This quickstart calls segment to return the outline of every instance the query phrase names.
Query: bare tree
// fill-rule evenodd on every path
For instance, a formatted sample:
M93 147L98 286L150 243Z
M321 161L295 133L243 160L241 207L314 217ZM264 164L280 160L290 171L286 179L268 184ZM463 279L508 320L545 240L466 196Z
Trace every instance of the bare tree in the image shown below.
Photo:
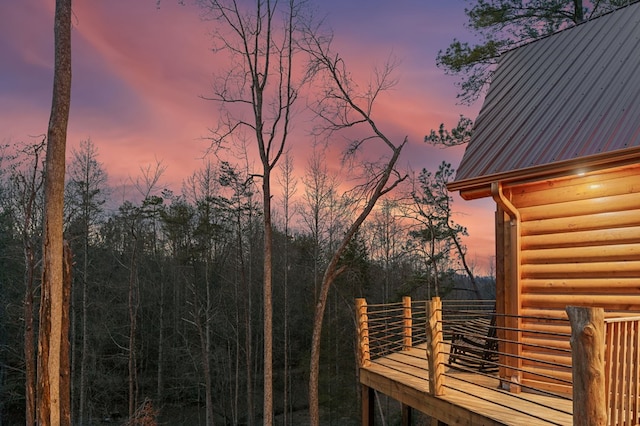
M47 138L46 168L45 177L45 203L43 245L43 268L39 331L38 372L38 424L43 425L67 425L71 423L69 385L69 366L64 353L68 353L64 346L68 346L68 321L65 325L64 275L63 266L63 218L66 140L70 105L71 83L71 0L56 0L54 29L55 47L55 59L52 103Z
M333 236L332 228L336 219L333 213L336 202L339 181L337 176L330 174L327 165L326 156L317 145L307 163L302 181L304 185L304 192L298 205L301 220L311 236L313 244L313 250L314 268L313 272L314 288L314 302L317 301L320 285L321 271L327 262L322 262L322 247L327 245L330 251L333 247L324 240Z
M81 142L79 149L72 150L72 161L69 167L69 177L67 185L67 206L70 211L67 223L72 224L76 223L79 229L73 229L81 239L82 249L81 274L81 337L81 351L72 359L80 358L80 365L78 421L83 424L85 420L88 368L88 360L90 356L89 343L90 337L89 328L89 258L90 244L92 237L92 229L97 223L107 196L106 188L107 180L107 175L102 165L98 160L98 150L89 138ZM72 364L72 374L74 369Z
M254 212L256 208L254 201L254 186L253 179L247 175L246 169L240 172L234 167L224 161L221 166L221 173L220 178L221 184L229 190L226 201L229 217L230 227L232 227L235 241L234 278L234 294L237 299L242 299L236 305L235 316L237 329L236 354L236 365L239 366L241 347L240 343L241 315L244 323L244 357L246 388L246 421L249 425L254 423L254 395L255 391L254 364L253 325L253 310L252 265L255 251L252 246L254 227ZM238 409L238 385L234 395L234 413L237 423ZM237 368L235 379L236 384L239 383L239 372Z
M22 240L22 248L24 259L24 293L23 308L24 330L25 392L25 412L27 424L34 424L36 420L36 354L37 350L35 306L37 284L36 279L36 270L38 262L38 254L37 245L41 236L42 222L42 199L43 169L44 165L41 157L45 148L45 143L43 142L18 148L18 154L10 166L10 177L9 196L4 207L11 215Z
M199 238L201 254L204 265L204 295L201 295L195 280L189 284L192 292L193 300L192 323L196 328L199 337L200 347L201 364L205 382L206 420L206 425L214 425L213 394L212 384L213 376L210 359L211 355L212 324L214 320L214 307L212 291L213 279L212 266L217 255L215 244L219 225L216 221L216 207L214 203L219 194L220 184L218 180L217 171L211 163L207 162L203 168L195 172L188 181L190 196L194 199L198 215L197 229L195 233Z
M285 154L284 161L279 165L280 175L278 181L283 189L282 200L284 239L283 260L284 266L283 287L284 321L283 339L284 343L283 353L284 375L283 404L283 422L285 426L287 425L290 419L290 399L289 394L291 391L290 360L290 353L289 306L289 297L288 293L290 260L289 259L289 238L291 214L290 203L291 205L291 198L295 195L297 188L297 180L294 176L294 167L293 158L288 150Z
M399 209L399 200L394 200L384 199L381 206L374 213L367 228L370 241L370 249L372 258L381 264L383 271L383 303L390 303L390 290L394 275L397 275L395 268L405 254L403 243L405 239L406 231L406 224L403 223Z
M263 412L264 424L273 424L273 347L272 254L271 174L283 153L291 128L293 106L298 96L298 90L294 81L295 40L297 31L297 20L301 18L303 1L291 0L282 3L270 0L256 0L254 9L248 13L239 0L199 0L210 17L222 25L214 34L219 51L231 56L232 67L215 81L213 99L221 104L220 126L212 134L213 145L219 146L229 138L238 136L239 132L247 132L255 143L262 168L258 174L262 179L264 242L263 287L263 328L264 337L263 357L264 373Z
M159 184L160 179L166 168L160 161L153 166L141 167L141 174L133 183L138 195L143 198L140 206L130 205L131 209L129 220L129 235L131 239L131 245L128 269L129 278L128 299L129 329L128 350L128 418L133 420L138 404L138 378L137 374L138 368L137 334L138 324L138 311L140 304L140 297L138 267L142 241L142 221L149 216L149 213L161 199L154 194Z
M462 242L460 237L467 236L466 228L454 222L452 218L453 213L451 207L452 199L446 187L447 182L453 177L454 171L449 163L443 162L434 174L425 169L419 174L417 187L413 189L412 194L413 203L409 208L408 214L418 225L409 233L413 238L426 244L427 248L424 252L434 272L433 276L435 284L436 296L440 296L438 283L439 275L439 265L444 260L449 260L449 251L456 253L461 266L471 282L473 292L477 299L481 299L480 290L471 266L466 259L466 248Z
M393 87L396 81L392 79L393 63L388 61L383 68L375 72L374 79L363 91L359 90L341 57L330 50L331 38L317 36L317 32L309 30L304 41L304 49L311 55L311 72L320 79L317 88L320 94L314 110L323 121L322 131L329 135L341 130L358 128L363 136L352 142L348 148L347 154L353 156L365 148L377 143L386 148L388 155L378 162L364 163L363 183L355 187L351 193L357 207L354 211L354 220L348 228L333 254L324 272L318 300L315 307L311 349L309 388L309 408L311 425L319 426L319 389L320 347L323 319L328 297L329 291L336 278L345 270L345 266L339 266L339 262L348 245L379 199L392 190L405 179L396 169L396 164L407 139L396 144L380 130L373 118L373 107L380 93Z

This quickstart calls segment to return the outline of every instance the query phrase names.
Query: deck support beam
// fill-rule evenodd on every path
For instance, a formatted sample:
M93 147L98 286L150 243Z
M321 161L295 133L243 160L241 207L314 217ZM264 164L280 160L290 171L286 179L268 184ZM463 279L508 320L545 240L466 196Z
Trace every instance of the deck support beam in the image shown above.
M365 385L361 385L362 395L361 394L362 414L362 426L374 426L375 413L374 409L375 401L375 393L374 389L369 387Z
M402 416L401 425L404 426L411 426L412 422L412 409L409 405L403 404L402 405Z

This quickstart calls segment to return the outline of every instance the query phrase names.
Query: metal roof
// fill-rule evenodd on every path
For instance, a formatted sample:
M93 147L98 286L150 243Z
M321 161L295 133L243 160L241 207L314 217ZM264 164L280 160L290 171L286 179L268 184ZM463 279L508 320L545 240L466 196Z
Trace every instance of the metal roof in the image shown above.
M577 164L576 159L597 159L606 154L610 159L619 153L629 155L629 150L640 153L636 148L640 148L640 2L631 5L505 53L501 59L474 127L474 131L458 169L455 180L450 186L450 190L462 190L510 177L530 174L543 165L546 171L563 164Z

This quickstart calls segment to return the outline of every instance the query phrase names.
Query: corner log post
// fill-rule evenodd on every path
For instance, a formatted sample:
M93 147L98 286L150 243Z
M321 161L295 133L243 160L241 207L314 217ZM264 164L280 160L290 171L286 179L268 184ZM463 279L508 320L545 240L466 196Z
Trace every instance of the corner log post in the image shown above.
M435 297L428 301L426 307L428 320L426 333L427 335L427 353L429 381L429 391L431 395L436 396L444 395L444 357L442 320L442 303L440 297Z
M403 350L405 351L409 350L412 346L412 319L411 296L404 296L403 299Z
M605 338L604 309L600 308L568 306L566 310L571 326L572 369L573 381L573 425L578 426L607 426L607 406L605 388Z
M369 335L368 322L368 316L366 299L362 298L355 299L358 346L358 360L360 368L370 366L370 361ZM373 389L365 385L361 385L361 413L363 426L374 426L374 404L375 394Z
M368 326L368 316L366 299L362 298L356 298L356 318L358 337L358 344L359 366L362 367L366 367L370 365L369 331Z
M402 300L403 308L403 339L402 350L406 351L410 350L413 344L412 339L412 301L410 296L404 296ZM402 414L401 425L404 426L410 426L412 423L412 408L405 404L401 405Z

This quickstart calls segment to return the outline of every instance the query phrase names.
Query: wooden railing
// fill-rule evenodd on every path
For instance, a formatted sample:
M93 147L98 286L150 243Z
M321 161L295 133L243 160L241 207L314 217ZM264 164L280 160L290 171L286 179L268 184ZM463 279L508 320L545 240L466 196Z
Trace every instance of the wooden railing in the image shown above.
M376 304L368 305L365 299L356 299L356 309L359 343L359 358L361 366L366 366L374 359L399 351L406 350L414 346L425 342L427 330L426 324L425 301L412 301L410 297L404 297L402 302L383 304Z
M613 318L605 319L606 350L605 355L605 393L609 401L607 409L609 422L610 425L640 425L640 317L631 317L629 318Z
M573 389L574 411L574 424L625 426L640 426L640 317L605 318L603 308L573 307L566 307L572 326L572 345L574 385Z
M604 311L600 308L568 307L567 311L571 326L571 334L566 333L550 332L550 338L571 340L571 349L557 349L567 351L548 358L564 358L568 352L572 358L571 366L544 361L554 370L568 369L566 386L573 390L573 395L563 395L523 385L518 387L529 391L542 392L561 398L573 399L574 424L595 425L640 425L640 317L628 318L604 319ZM447 377L453 373L444 370L449 358L451 331L456 322L472 320L474 316L487 318L487 306L475 307L479 310L459 309L464 305L443 306L439 297L425 302L416 302L405 296L402 302L369 306L363 298L356 301L359 344L360 366L366 367L379 358L424 344L428 366L424 373L429 380L429 394L438 396L445 395ZM511 355L502 352L502 344L517 344L503 337L499 326L496 340L500 341L500 361L495 362L497 367L504 368L504 358ZM539 374L535 371L523 371L523 375ZM562 328L568 328L569 322L565 319ZM545 352L555 349L544 347ZM535 333L547 333L536 329ZM574 379L571 384L571 368Z

